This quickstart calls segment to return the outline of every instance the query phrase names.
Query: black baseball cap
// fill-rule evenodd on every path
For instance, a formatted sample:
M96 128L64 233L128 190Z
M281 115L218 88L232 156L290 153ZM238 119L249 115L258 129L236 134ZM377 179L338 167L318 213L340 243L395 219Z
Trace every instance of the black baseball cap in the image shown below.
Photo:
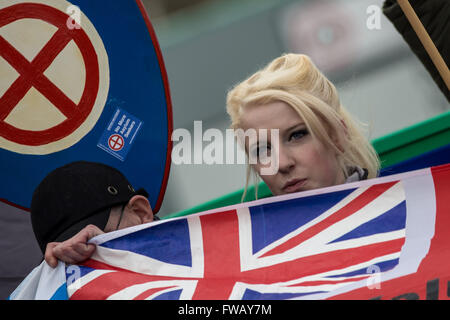
M148 193L143 189L135 190L123 174L118 170L110 166L100 163L84 161L76 161L55 169L45 177L34 191L31 204L31 216L32 228L42 252L44 253L48 242L62 242L72 237L87 225L92 224L103 230L109 218L111 208L117 206L126 204L134 195L142 195L148 198Z

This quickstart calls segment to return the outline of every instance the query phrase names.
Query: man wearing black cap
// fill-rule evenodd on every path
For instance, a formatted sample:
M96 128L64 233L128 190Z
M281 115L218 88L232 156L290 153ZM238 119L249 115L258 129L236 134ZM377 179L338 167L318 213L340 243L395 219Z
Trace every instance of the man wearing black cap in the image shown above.
M33 230L36 238L48 264L52 267L56 267L58 259L68 263L78 263L90 257L95 250L95 245L86 243L90 239L99 234L153 221L154 217L149 201L147 192L143 189L135 190L121 172L114 168L103 164L83 161L77 161L56 169L47 175L34 191L31 206L31 218Z

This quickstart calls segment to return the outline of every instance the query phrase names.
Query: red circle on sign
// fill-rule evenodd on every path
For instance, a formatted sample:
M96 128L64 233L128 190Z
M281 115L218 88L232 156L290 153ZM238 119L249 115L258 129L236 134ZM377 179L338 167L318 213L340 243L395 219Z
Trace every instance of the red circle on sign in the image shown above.
M112 134L108 140L108 144L110 148L114 151L118 151L122 149L124 145L124 141L122 136L118 134Z
M99 68L97 54L89 38L83 29L68 29L65 23L69 17L66 13L46 5L30 3L25 3L11 6L0 10L0 28L17 20L27 18L43 20L59 28L52 37L34 59L30 62L0 35L0 55L18 71L20 75L0 99L0 136L10 141L24 145L37 146L57 141L73 133L84 122L91 112L97 96L99 85ZM63 122L49 129L38 131L25 130L17 128L5 122L5 119L31 87L35 88L63 113L66 118ZM86 70L86 77L84 90L78 106L71 100L43 74L53 61L71 40L76 43L82 55Z

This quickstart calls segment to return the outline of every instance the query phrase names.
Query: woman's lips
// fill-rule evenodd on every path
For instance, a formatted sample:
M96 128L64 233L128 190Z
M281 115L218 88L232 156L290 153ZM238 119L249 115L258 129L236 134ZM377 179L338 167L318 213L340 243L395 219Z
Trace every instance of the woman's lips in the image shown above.
M291 193L295 192L302 191L302 187L303 187L307 180L308 179L295 179L287 182L283 188L282 187L283 192L287 193Z

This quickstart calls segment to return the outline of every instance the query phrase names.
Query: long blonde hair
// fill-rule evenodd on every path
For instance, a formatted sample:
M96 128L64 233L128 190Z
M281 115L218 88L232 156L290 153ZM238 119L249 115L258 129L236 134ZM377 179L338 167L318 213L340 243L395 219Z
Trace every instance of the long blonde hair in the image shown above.
M278 101L284 102L291 106L304 121L310 133L327 147L335 150L340 166L347 178L349 168L357 166L368 169L368 178L373 178L378 175L380 164L378 156L367 138L363 135L361 124L356 122L341 104L338 93L335 87L317 68L308 56L299 54L286 54L275 59L265 67L231 89L227 96L227 112L231 119L231 128L236 129L240 128L240 119L247 105L263 105ZM247 190L250 173L250 166L248 166L246 182L243 199Z

